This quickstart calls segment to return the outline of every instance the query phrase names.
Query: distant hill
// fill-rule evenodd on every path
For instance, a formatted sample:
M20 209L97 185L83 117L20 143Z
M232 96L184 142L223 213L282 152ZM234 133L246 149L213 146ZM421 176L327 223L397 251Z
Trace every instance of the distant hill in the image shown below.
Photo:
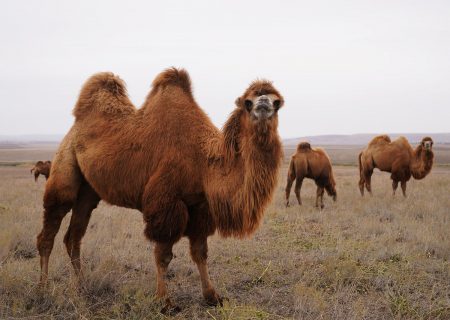
M307 136L295 138L285 139L284 138L283 142L286 147L290 147L295 146L301 141L307 141L314 145L365 145L375 136L380 134L373 134L363 134L341 135L327 135ZM436 144L450 144L450 133L392 133L388 135L393 139L399 136L405 136L410 142L414 144L420 142L424 136L431 136Z
M36 142L40 143L45 142L51 142L58 143L63 139L63 135L61 134L29 134L25 135L0 135L0 143L4 144L9 143L13 144L22 143L31 143Z

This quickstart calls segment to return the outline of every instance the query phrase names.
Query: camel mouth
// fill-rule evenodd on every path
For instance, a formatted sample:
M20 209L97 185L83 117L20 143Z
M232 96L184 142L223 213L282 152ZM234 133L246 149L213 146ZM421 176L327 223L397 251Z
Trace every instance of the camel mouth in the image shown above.
M272 104L264 103L259 103L261 104L257 104L254 109L253 112L254 117L258 120L263 120L268 119L273 115L274 111L272 106L270 105Z
M429 152L430 150L431 152L432 147L432 143L428 141L424 143L424 149Z
M257 97L255 100L254 107L252 110L252 115L255 120L263 120L268 119L272 117L275 111L272 100L269 96L264 95Z

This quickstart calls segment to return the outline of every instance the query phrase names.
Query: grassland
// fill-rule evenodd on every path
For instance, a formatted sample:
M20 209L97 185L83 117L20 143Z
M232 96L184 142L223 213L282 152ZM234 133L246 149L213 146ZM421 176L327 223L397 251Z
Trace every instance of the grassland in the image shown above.
M374 197L361 198L357 188L357 168L350 165L336 167L338 200L335 204L326 196L324 211L313 208L315 189L312 181L305 181L302 193L304 205L285 208L283 199L286 171L286 163L281 173L275 197L258 232L250 239L240 240L211 237L209 254L210 274L219 292L229 299L223 307L207 307L202 300L198 273L189 256L186 238L175 246L175 257L170 266L169 286L173 298L183 310L174 319L450 319L450 170L445 166L436 166L425 180L408 182L408 199L392 198L389 175L376 172L373 179ZM35 238L41 227L44 179L35 184L26 165L0 167L0 318L67 319L166 319L158 311L161 306L154 298L155 274L151 245L143 236L143 221L139 212L102 204L94 212L83 246L82 254L86 280L82 290L76 286L62 240L70 214L65 219L56 240L50 263L50 281L48 291L38 289L39 261L35 245ZM297 203L292 194L290 203ZM27 159L35 155L31 152Z

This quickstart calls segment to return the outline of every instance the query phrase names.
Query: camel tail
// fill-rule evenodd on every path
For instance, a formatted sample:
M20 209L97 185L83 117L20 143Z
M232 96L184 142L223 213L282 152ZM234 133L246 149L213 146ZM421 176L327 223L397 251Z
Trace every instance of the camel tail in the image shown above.
M362 180L363 175L362 160L362 152L360 152L358 157L358 161L359 169L360 177Z
M105 113L122 113L126 111L134 111L134 108L128 98L126 87L124 81L117 76L110 72L104 72L95 74L88 79L83 86L80 92L78 100L74 108L73 113L77 119L85 116L96 110Z
M173 67L168 69L167 69L158 75L155 79L152 84L155 91L160 88L163 88L170 85L179 87L188 95L192 96L191 83L190 77L187 71L183 69L178 69Z

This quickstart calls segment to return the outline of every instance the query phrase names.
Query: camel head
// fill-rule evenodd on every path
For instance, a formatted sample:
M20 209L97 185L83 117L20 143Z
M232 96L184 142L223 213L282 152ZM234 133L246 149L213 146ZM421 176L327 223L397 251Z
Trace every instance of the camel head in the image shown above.
M245 111L243 114L244 120L251 126L263 124L272 124L277 125L278 117L278 110L284 105L284 100L280 93L275 89L271 82L264 80L257 80L250 85L241 97L237 98L236 103L237 107Z
M333 178L330 178L331 181L328 184L325 188L326 191L329 196L332 197L333 201L336 201L337 199L336 183L335 182Z
M430 152L432 151L433 139L432 141L431 137L424 137L421 142L421 144L422 148L428 152Z

